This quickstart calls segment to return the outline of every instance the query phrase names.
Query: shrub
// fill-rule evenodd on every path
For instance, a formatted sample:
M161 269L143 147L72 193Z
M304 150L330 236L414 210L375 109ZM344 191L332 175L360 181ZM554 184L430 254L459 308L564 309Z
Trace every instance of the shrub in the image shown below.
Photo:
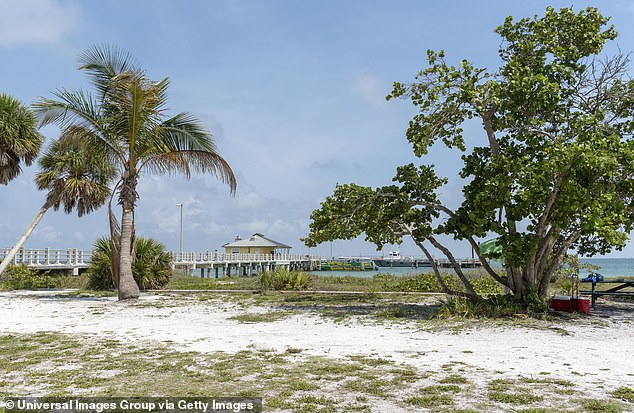
M59 277L51 275L50 272L42 272L28 268L24 263L16 266L9 266L6 270L1 281L1 287L9 290L43 288L56 288L60 286Z
M515 316L519 314L524 314L538 318L544 318L548 313L548 306L546 302L538 298L530 297L521 299L512 295L494 295L483 299L468 299L463 297L451 296L444 300L437 314L440 317L446 317L457 316L471 318L483 317L484 318L498 318Z
M137 237L136 242L134 261L132 267L133 276L140 289L157 289L167 285L172 275L171 257L165 249L164 245L150 238ZM88 271L88 288L99 290L108 290L114 288L111 269L112 252L109 238L103 237L95 241L94 249Z
M374 277L379 279L382 285L382 289L385 291L412 292L443 292L442 288L435 275L431 273L422 273L415 276L401 277L397 277L390 275L378 275ZM452 275L442 275L442 278L446 285L451 289L456 289L458 284L456 278Z
M477 294L483 296L498 295L503 292L503 286L496 280L489 276L484 276L471 280L472 285Z
M304 272L297 272L289 271L284 268L279 268L275 270L267 272L265 271L259 273L258 280L259 286L262 291L275 290L295 290L297 291L310 289L312 285L312 277L308 274Z

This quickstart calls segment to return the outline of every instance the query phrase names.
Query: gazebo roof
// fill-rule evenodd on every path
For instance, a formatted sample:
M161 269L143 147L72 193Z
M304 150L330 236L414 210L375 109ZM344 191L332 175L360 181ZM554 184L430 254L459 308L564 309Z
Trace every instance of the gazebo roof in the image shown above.
M246 239L242 239L238 236L234 242L224 244L223 247L227 248L247 247L256 248L260 247L277 248L286 248L290 249L291 247L287 245L270 239L259 233L254 233L250 238Z

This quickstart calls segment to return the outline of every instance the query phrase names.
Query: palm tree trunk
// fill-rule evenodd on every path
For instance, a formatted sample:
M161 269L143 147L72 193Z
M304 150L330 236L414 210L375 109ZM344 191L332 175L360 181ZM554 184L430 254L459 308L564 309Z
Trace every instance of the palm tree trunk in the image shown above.
M47 201L40 209L27 229L8 254L2 261L0 264L0 276L10 264L13 263L14 258L18 251L24 244L42 218L49 208L50 208L51 204Z
M138 285L134 279L132 273L132 221L133 211L131 208L123 206L123 210L121 224L121 239L119 255L119 300L137 299L140 294Z

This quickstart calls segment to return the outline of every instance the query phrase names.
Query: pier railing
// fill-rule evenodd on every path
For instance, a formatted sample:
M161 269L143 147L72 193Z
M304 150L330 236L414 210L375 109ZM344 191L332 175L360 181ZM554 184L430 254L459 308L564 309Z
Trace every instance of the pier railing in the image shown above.
M299 263L313 263L321 261L321 257L303 255L299 254L231 254L206 251L201 253L193 252L176 253L170 252L175 267L195 268L257 264L264 264L293 266ZM61 269L72 270L75 274L80 269L88 268L92 254L91 250L69 249L53 249L49 248L37 249L31 249L21 248L12 260L14 265L26 265L31 268L38 269ZM4 259L10 252L10 248L0 249L0 260Z
M194 252L186 252L182 253L170 253L175 264L183 263L198 264L205 264L210 263L219 264L245 262L263 262L302 261L321 260L321 257L296 254L269 254L247 253L229 253L207 252L198 253Z
M62 269L87 268L93 251L76 249L52 249L48 248L40 249L27 249L23 248L18 251L13 260L13 264L17 265L24 264L31 267L46 269L51 269L58 268ZM0 260L4 260L10 251L10 248L0 249Z
M284 266L288 268L315 269L320 268L324 257L294 254L224 253L212 251L204 252L186 252L180 253L170 252L174 267L190 269L199 268L213 268L235 266L249 266L263 268L272 268L278 266ZM48 248L40 249L29 249L21 248L13 259L13 264L18 265L23 264L36 269L63 269L72 270L75 274L81 269L88 268L92 254L91 250L71 249L52 249ZM482 264L476 259L462 259L457 262L463 267L477 267ZM0 261L8 255L10 248L0 249ZM442 267L449 267L450 263L446 260L437 259L436 263Z

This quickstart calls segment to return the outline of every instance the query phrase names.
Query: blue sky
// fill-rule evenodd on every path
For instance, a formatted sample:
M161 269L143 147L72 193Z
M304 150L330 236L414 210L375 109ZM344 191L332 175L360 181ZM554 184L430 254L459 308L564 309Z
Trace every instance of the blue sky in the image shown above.
M634 1L587 2L499 1L356 1L236 0L136 1L0 0L0 89L29 104L59 88L89 89L84 75L77 70L76 56L91 45L113 44L134 54L152 78L170 77L169 107L175 112L186 111L197 115L215 136L221 154L229 161L238 179L237 195L230 198L228 189L211 176L195 176L188 181L181 177L143 175L137 212L137 233L158 239L171 250L179 249L179 202L184 204L184 250L191 251L213 250L236 237L259 232L294 247L292 252L305 254L309 250L298 240L307 233L310 213L331 192L337 182L377 186L389 183L398 165L417 161L403 134L415 110L407 101L384 101L393 81L409 81L424 66L426 49L445 49L450 63L466 58L478 66L496 67L499 39L493 31L509 14L519 18L543 13L547 6L580 8L594 5L611 18L620 34L616 44L624 52L634 51ZM50 210L27 243L28 248L90 248L95 238L107 232L106 210L102 209L84 218ZM0 186L0 247L11 247L43 203L46 194L37 191L33 182L34 165L7 186ZM460 160L455 153L435 148L429 156L440 172L455 182ZM334 255L376 255L374 246L361 240L333 242ZM460 186L453 184L444 189L443 198L452 206L460 201ZM477 124L467 127L469 142L477 145L484 137ZM446 240L458 257L471 253L466 244ZM421 255L414 245L406 242L401 248L402 253ZM330 255L328 244L312 249L311 253ZM634 245L612 256L634 257ZM50 139L60 132L53 126L41 130Z

